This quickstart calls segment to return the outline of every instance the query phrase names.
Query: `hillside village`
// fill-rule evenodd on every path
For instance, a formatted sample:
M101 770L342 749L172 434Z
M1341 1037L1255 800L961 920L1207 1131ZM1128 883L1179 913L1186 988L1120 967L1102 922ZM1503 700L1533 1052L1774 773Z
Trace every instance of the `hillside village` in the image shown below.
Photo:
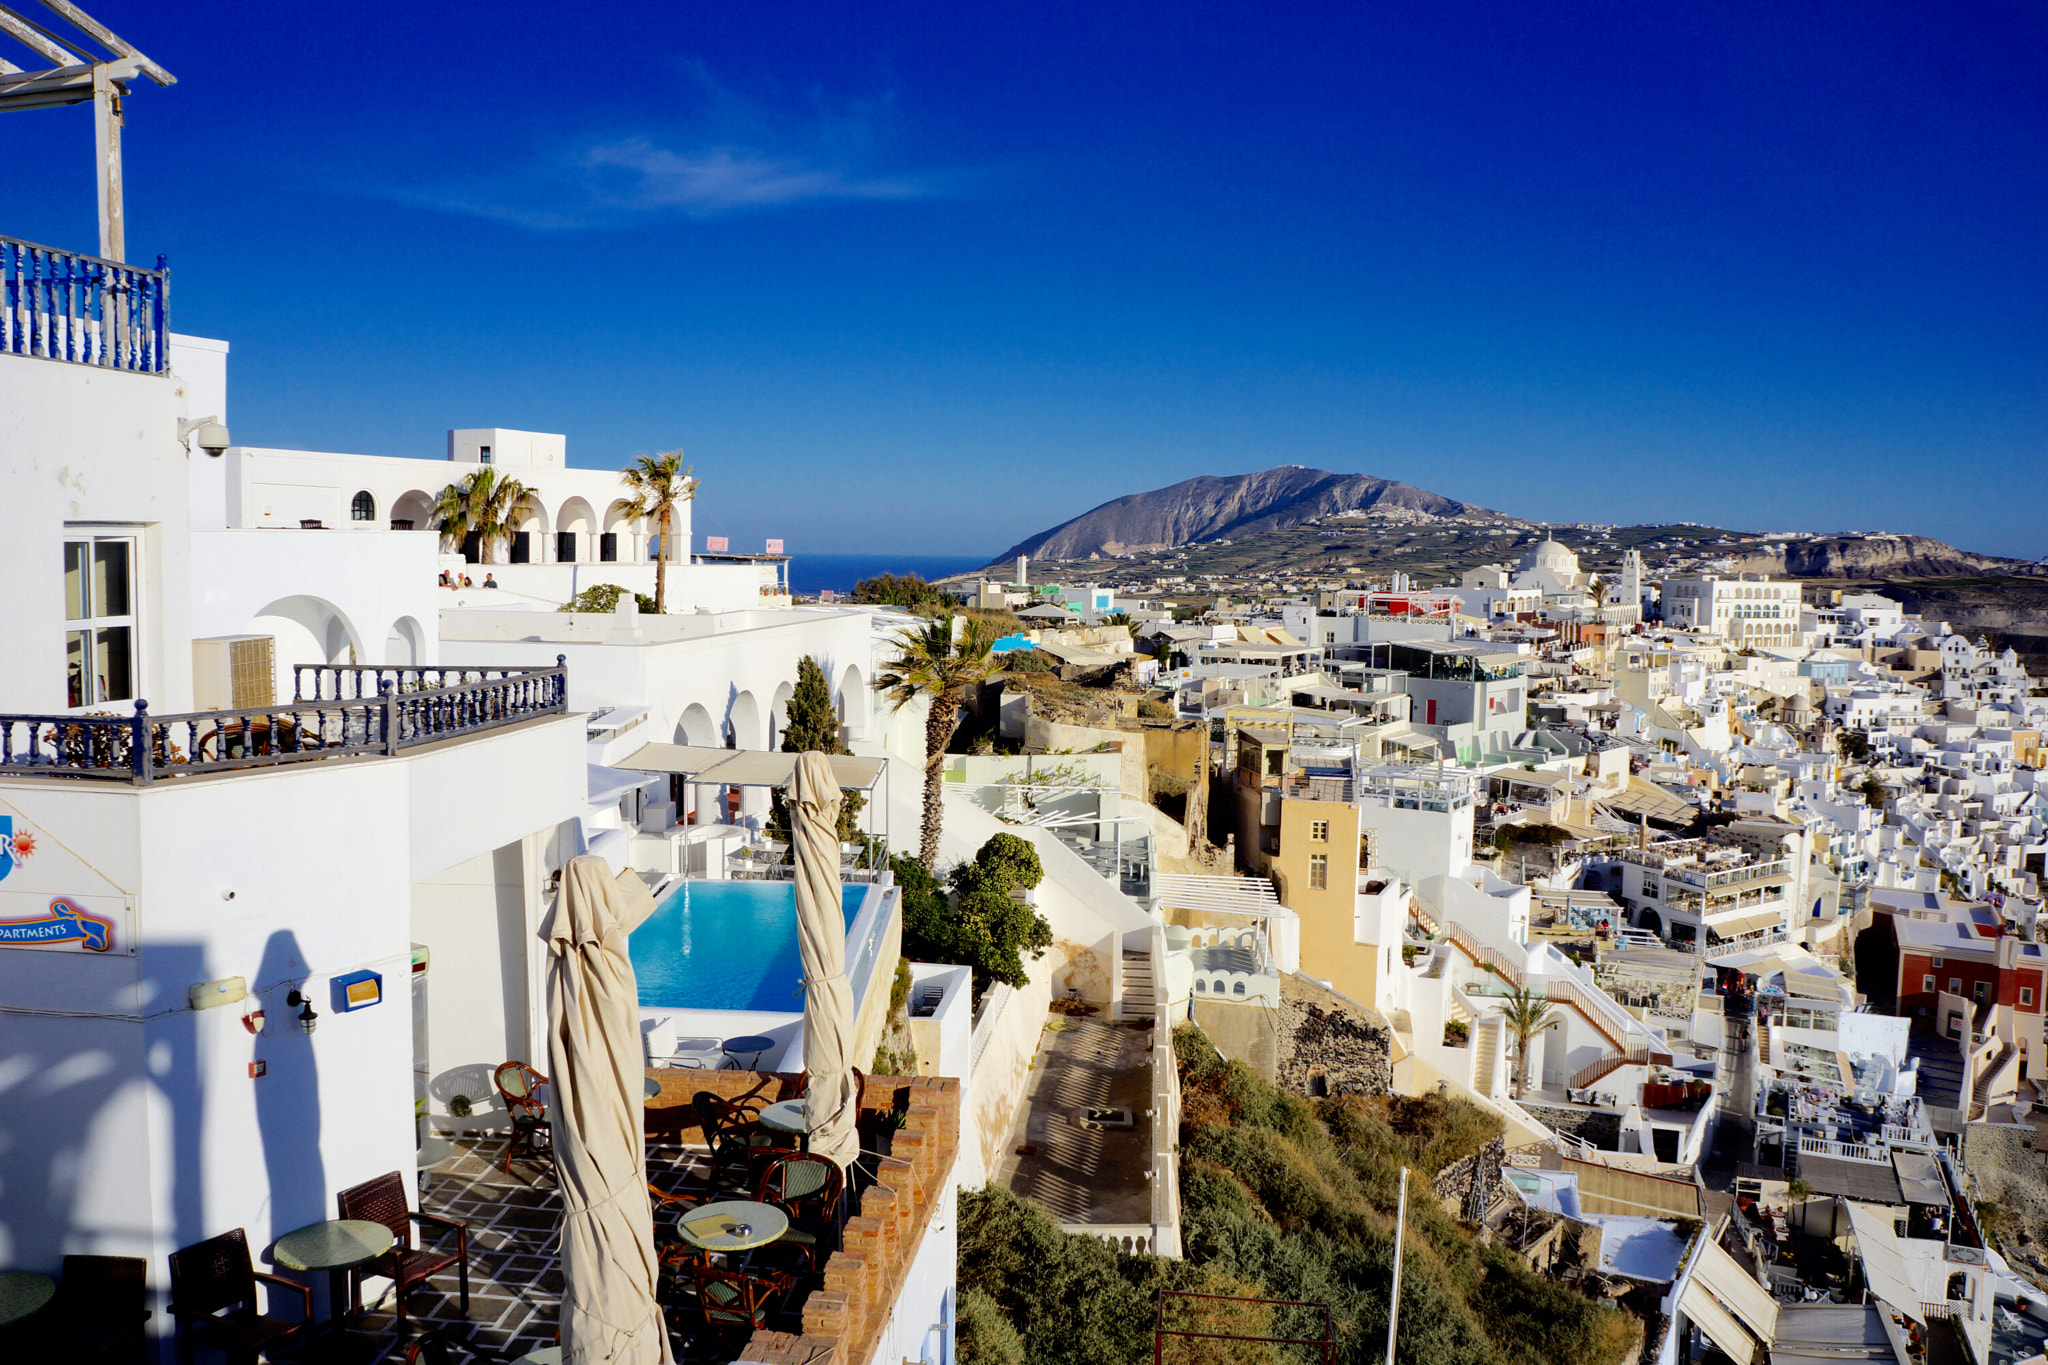
M1037 582L1029 564L966 583L965 605L1014 619L947 776L997 818L1117 855L1098 864L1159 921L1154 949L1083 954L1047 982L1051 994L1194 1023L1224 1055L1295 1096L1460 1096L1499 1119L1502 1148L1484 1178L1444 1195L1465 1219L1539 1269L1572 1244L1570 1283L1646 1312L1642 1359L1788 1359L1846 1332L1874 1359L2024 1359L2040 1351L2048 1210L2048 1104L2035 1111L2042 1052L2043 745L2048 693L2018 658L1874 595L1692 565L1653 580L1634 549L1604 584L1562 543L1531 531L1516 556L1431 589L1398 575L1293 593L1241 591L1198 612L1122 587ZM1158 1208L1139 1246L1172 1247L1171 1208ZM1027 1157L1010 1188L1037 1190Z

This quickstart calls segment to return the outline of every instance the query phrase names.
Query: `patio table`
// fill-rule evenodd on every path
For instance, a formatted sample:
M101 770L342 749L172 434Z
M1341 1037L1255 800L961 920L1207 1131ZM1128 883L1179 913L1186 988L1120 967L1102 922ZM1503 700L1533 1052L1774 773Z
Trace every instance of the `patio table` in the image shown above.
M762 1054L776 1046L775 1040L769 1036L749 1035L724 1040L722 1050L727 1057L737 1063L740 1054L748 1054L748 1061L743 1069L754 1070Z
M56 1293L56 1282L51 1276L34 1272L15 1271L0 1273L0 1325L11 1324L31 1315L48 1303Z
M807 1120L804 1099L798 1098L777 1102L763 1107L756 1119L763 1126L778 1131L799 1135L802 1150L808 1153L808 1138L810 1126Z
M329 1273L330 1297L330 1331L335 1340L344 1336L348 1272L377 1259L391 1249L396 1240L388 1227L365 1220L331 1220L306 1226L279 1237L272 1250L276 1263L292 1270Z
M683 1240L705 1251L727 1253L744 1251L770 1244L780 1238L789 1228L788 1216L774 1205L752 1201L735 1200L705 1204L685 1214L677 1223Z

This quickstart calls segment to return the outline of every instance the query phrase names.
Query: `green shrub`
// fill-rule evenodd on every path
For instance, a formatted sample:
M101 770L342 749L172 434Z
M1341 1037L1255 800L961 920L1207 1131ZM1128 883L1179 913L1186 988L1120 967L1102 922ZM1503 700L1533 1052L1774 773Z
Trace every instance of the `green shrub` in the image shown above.
M614 584L597 584L571 597L558 611L565 612L610 613L615 611L620 599L626 591L622 586ZM634 596L639 612L653 614L657 611L654 598L635 591Z
M1010 1324L993 1298L978 1288L966 1288L961 1292L956 1309L955 1332L956 1359L963 1365L1022 1365L1026 1358L1024 1340Z

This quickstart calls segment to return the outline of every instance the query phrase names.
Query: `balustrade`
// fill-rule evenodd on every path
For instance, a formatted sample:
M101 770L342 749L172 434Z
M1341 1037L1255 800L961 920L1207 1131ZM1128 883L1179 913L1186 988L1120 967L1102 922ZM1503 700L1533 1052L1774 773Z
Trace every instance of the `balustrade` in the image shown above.
M152 270L0 236L0 353L160 375L168 372L168 274L163 256Z
M355 674L348 696L338 675L330 688L315 687L315 696L277 705L154 716L138 700L131 715L0 715L0 774L11 776L112 777L140 784L209 772L263 767L354 755L393 755L406 748L478 733L566 710L566 670L562 655L553 668L452 670L299 668L294 674ZM375 677L376 693L360 697L361 675L434 674L433 680Z

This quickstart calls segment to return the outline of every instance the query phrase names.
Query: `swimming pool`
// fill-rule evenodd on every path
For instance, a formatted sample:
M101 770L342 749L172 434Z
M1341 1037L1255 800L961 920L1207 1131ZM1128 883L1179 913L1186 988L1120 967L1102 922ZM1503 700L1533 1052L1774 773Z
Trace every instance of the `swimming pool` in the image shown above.
M630 935L629 948L642 1008L747 1010L800 1013L804 1005L799 990L802 975L793 882L685 880L658 899L656 912ZM845 922L850 930L869 887L847 884L841 893Z

